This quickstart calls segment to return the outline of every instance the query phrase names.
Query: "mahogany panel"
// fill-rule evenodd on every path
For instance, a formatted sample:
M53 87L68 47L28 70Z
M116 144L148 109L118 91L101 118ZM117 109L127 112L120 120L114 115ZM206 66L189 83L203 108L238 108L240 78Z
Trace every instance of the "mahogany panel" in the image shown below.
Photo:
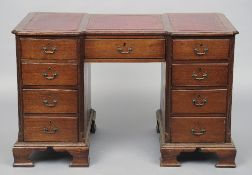
M220 60L225 60L229 58L229 52L230 40L228 39L174 39L173 42L173 59L176 60L210 60L208 59L213 60L213 59Z
M143 58L141 59L148 58L164 58L165 56L165 40L163 39L86 39L85 42L85 57L86 59L93 58L111 58L109 59L118 58L124 59L131 58Z
M225 89L214 89L212 90L172 90L172 113L226 113L227 105L227 90Z
M58 117L60 118L54 117L40 117L36 116L30 117L24 117L24 141L43 141L64 142L76 142L78 138L77 129L77 118L71 117Z
M77 113L78 105L78 96L77 98L78 93L77 90L62 90L58 89L48 90L44 89L40 90L26 89L24 90L23 91L23 109L24 113Z
M204 64L201 63L197 64L173 64L172 67L172 85L175 86L227 86L228 78L228 63L206 63Z
M77 53L78 49L78 40L76 39L43 39L25 38L21 38L21 58L28 59L65 59L63 60L72 59L78 59L79 57L79 53Z
M176 117L171 119L171 142L174 143L197 143L201 142L208 143L210 142L215 143L223 143L225 140L225 124L226 118L224 117L211 118L189 117L184 118L182 117L176 118Z
M26 63L28 62L23 62L22 65L22 75L23 85L77 85L78 81L78 65L74 63L42 63L32 62Z

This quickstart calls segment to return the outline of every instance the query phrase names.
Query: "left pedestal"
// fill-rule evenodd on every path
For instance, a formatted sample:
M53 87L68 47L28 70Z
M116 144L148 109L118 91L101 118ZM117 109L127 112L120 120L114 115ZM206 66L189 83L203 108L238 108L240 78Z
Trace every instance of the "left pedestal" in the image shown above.
M13 147L14 167L31 167L35 165L29 158L32 153L38 151L44 151L48 149L52 149L57 152L67 152L73 157L70 167L89 166L89 133L94 131L91 127L95 126L94 122L95 116L95 111L91 109L90 88L90 64L84 62L83 36L81 33L82 24L85 17L84 13L30 13L24 19L13 31L16 36L17 74L18 84L18 99L19 129L18 140Z

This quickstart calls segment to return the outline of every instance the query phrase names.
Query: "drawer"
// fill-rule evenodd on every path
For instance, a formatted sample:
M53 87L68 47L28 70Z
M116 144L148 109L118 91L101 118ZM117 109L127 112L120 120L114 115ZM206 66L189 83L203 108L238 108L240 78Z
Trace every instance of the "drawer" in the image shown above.
M223 64L219 63L221 64L173 64L172 67L172 85L175 86L226 86L228 81L228 64L224 63Z
M55 142L59 141L66 142L76 142L78 137L77 130L77 118L71 117L59 117L61 118L53 117L44 117L39 116L27 117L25 115L24 120L24 141L51 141Z
M26 63L22 63L22 75L23 85L77 85L78 81L78 73L77 75L78 69L78 65L73 63Z
M230 40L228 39L176 39L174 40L173 41L173 59L176 60L205 60L218 59L216 60L223 59L228 59L229 57L229 52Z
M225 140L225 117L207 118L189 117L191 118L176 118L176 117L171 119L171 140L173 143L176 142L181 143L179 142L186 143L192 143L207 142L205 143L213 142L217 143L218 142L224 142Z
M227 99L227 90L225 89L219 89L217 90L172 90L172 113L226 113Z
M23 107L24 113L77 113L78 100L77 95L78 94L76 90L62 90L59 89L55 90L23 90Z
M78 49L79 45L77 39L40 39L25 38L21 39L20 38L21 46L21 58L28 59L78 59Z
M86 39L85 42L85 58L111 58L109 59L118 58L165 58L165 40L163 39Z

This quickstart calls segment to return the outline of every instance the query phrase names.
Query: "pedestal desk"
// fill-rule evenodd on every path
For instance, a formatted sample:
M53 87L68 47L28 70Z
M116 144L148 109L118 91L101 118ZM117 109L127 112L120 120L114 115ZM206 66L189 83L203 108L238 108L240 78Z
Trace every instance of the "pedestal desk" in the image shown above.
M216 153L219 159L216 167L235 167L235 160L236 150L231 138L231 113L232 91L234 48L236 30L224 15L216 13L173 13L158 15L110 15L78 13L29 13L13 31L16 36L18 91L19 130L18 139L13 148L14 166L34 166L33 161L28 158L33 151L44 151L50 147L58 152L66 151L72 155L73 159L70 166L89 166L89 134L96 131L95 119L96 113L91 107L90 88L90 65L94 62L161 62L162 68L160 109L156 111L157 121L157 130L160 134L161 166L180 166L177 157L181 152L211 152Z

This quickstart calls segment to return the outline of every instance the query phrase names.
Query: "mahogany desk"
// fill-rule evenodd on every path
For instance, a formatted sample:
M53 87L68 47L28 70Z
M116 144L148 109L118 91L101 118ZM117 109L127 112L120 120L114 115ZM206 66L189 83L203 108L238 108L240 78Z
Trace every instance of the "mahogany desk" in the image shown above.
M224 15L215 13L144 15L101 15L81 13L30 13L24 19L13 31L16 36L18 91L19 127L18 140L13 147L14 166L34 166L33 161L28 158L33 151L42 151L51 148L58 152L65 151L69 152L73 158L70 166L89 166L89 134L95 132L95 110L91 109L90 86L90 63L95 62L162 62L162 79L160 108L157 112L157 131L160 135L161 166L180 166L177 157L181 152L215 152L219 158L216 167L235 167L235 160L236 150L231 140L231 112L233 67L235 35L237 31Z

